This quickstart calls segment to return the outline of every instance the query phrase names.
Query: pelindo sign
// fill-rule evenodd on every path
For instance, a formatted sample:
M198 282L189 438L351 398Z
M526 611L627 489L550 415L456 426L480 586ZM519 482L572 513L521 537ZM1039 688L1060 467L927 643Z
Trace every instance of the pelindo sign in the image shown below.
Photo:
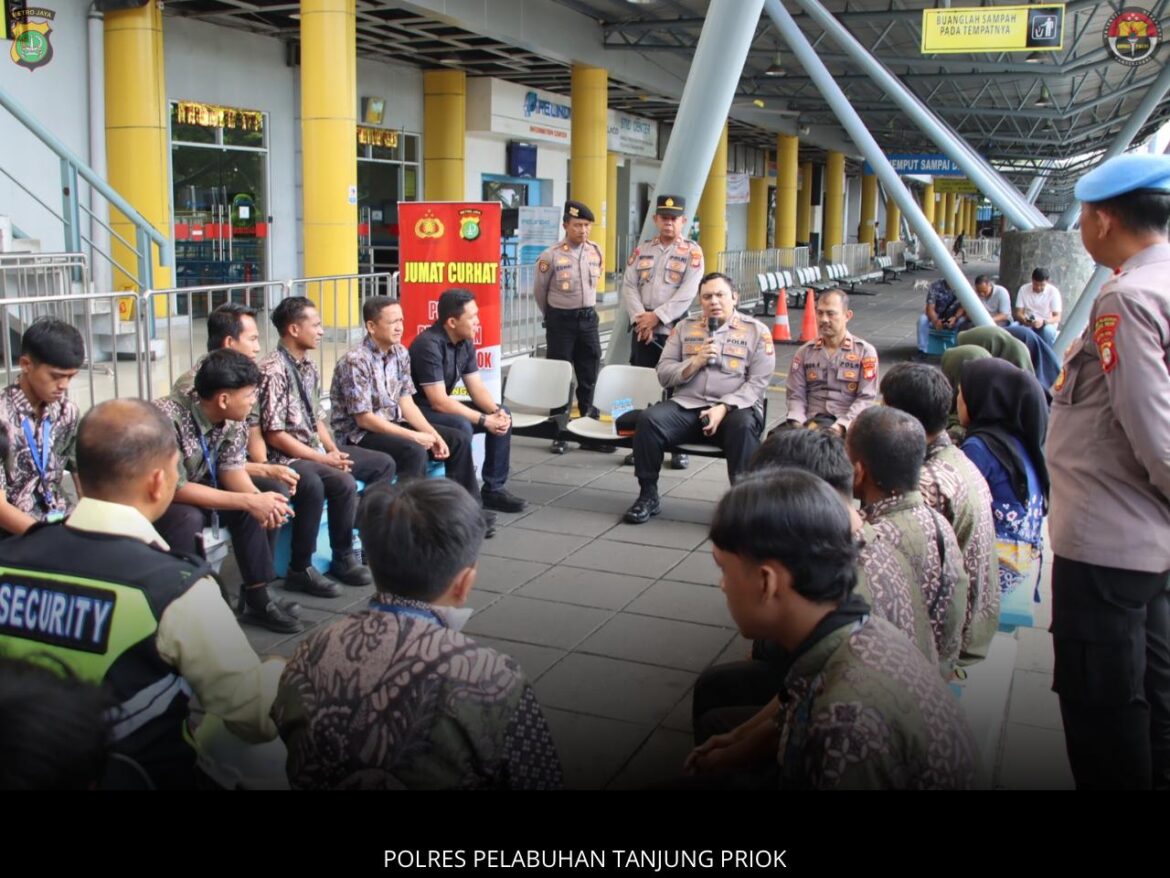
M923 10L921 50L923 54L1011 52L1016 51L1057 51L1063 48L1064 5L1004 6L988 6L973 8L954 7Z
M500 358L502 338L501 304L499 280L502 205L498 202L471 203L457 202L400 202L398 206L400 230L400 293L405 319L403 344L409 345L414 338L437 320L437 301L443 291L453 288L468 289L474 294L479 311L480 329L475 339L478 365L486 386L498 399L501 387ZM454 391L454 395L467 394L461 384Z
M908 176L912 175L942 177L947 176L953 176L958 177L965 176L965 172L957 165L943 154L890 154L886 156L895 171L901 176ZM875 173L867 161L864 166L864 173L869 174Z
M467 81L466 112L466 131L471 132L488 132L522 138L526 141L540 141L569 144L571 131L571 101L568 97L502 80L490 78L472 78Z

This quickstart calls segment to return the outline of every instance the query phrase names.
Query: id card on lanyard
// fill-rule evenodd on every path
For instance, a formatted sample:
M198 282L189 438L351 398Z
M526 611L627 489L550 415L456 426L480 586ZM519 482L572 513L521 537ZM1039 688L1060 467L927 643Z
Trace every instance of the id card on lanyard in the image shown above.
M217 468L216 463L196 421L195 425L203 459L208 468L212 488L218 489ZM211 510L211 526L216 539L220 538L220 527L218 510Z
M29 447L31 456L39 477L40 487L42 499L50 515L56 513L56 499L48 477L49 462L52 451L52 422L47 416L41 422L41 440L39 448L37 442L36 433L30 418L24 417L22 421L22 428Z

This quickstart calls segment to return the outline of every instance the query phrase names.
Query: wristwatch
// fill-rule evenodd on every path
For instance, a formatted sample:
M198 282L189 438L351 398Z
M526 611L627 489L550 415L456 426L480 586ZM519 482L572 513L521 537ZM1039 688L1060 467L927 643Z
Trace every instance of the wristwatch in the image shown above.
M487 414L481 413L478 420L478 428L484 428L485 426Z

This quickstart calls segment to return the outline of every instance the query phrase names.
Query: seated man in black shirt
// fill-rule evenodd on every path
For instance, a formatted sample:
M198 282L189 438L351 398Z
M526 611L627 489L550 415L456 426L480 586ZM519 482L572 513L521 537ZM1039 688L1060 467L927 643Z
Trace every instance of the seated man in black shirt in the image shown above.
M478 307L471 292L460 289L444 291L438 301L438 321L414 339L409 350L413 382L418 389L414 399L425 418L431 425L453 427L464 431L469 441L473 433L482 432L486 437L481 496L485 508L505 512L519 512L525 508L527 502L505 490L510 463L511 418L507 411L495 402L478 372L474 342L479 326ZM471 405L465 405L449 395L460 378L468 391Z

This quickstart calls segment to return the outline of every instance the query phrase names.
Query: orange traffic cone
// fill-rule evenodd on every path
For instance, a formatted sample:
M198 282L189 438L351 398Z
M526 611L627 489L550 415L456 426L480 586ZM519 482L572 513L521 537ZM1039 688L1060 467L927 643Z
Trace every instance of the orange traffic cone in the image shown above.
M815 297L812 288L806 290L806 301L801 333L799 341L803 343L815 340L818 336L817 325L815 311Z
M782 288L778 293L772 330L772 339L774 343L784 343L788 344L795 343L791 336L787 305L787 290Z

